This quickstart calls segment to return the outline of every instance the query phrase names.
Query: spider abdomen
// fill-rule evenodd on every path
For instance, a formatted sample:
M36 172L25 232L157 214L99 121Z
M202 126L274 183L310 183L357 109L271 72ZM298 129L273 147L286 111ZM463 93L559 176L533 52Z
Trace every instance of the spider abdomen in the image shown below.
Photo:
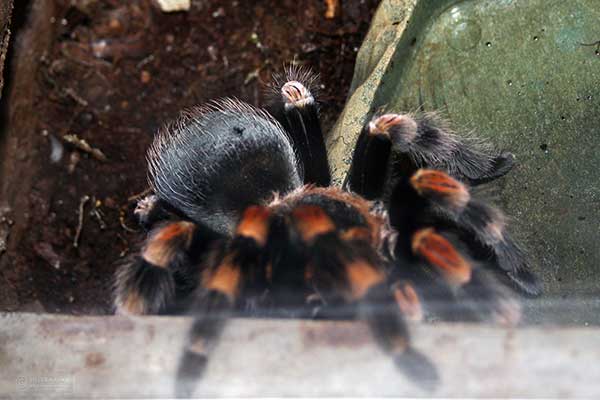
M302 180L294 150L288 138L276 121L266 114L246 104L233 100L224 100L205 108L192 110L158 134L149 153L149 173L152 187L158 197L194 221L205 224L219 233L230 233L245 208L253 204L263 204L275 192L286 193L301 185Z

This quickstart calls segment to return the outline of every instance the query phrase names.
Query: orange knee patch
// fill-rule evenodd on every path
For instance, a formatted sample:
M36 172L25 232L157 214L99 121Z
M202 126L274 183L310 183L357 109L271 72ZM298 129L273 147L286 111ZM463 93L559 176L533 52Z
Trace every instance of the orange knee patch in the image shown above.
M161 241L169 241L176 237L184 236L190 240L195 226L192 222L186 221L181 221L179 222L171 223L166 226L159 231L156 235L154 239Z
M419 255L425 259L433 266L437 268L444 277L450 284L459 286L468 282L471 278L472 269L470 263L465 260L462 256L447 239L437 233L431 228L425 228L414 233L412 240L412 249L415 254Z
M266 244L268 232L268 225L270 213L268 209L260 206L249 206L244 212L241 220L236 229L236 234L254 239L260 246L264 246Z
M333 222L323 209L317 206L307 205L303 205L293 209L292 214L295 225L303 240L308 241L321 234L331 232L335 230L335 226Z
M152 265L164 268L168 266L175 252L187 249L191 243L195 226L192 222L184 221L168 224L151 237L142 252L143 259ZM181 243L186 249L179 249L174 243Z
M359 240L364 241L371 244L372 238L372 232L368 228L362 227L354 227L348 229L341 233L341 238L346 241L355 240Z
M426 197L434 196L443 197L453 208L462 208L467 204L470 199L470 195L465 185L451 177L443 171L427 169L419 169L410 179L410 183L419 195Z
M233 303L238 297L241 280L241 273L240 268L232 263L230 257L226 257L226 259L215 269L211 271L207 271L204 281L204 286L206 289L218 291L225 294Z
M385 277L382 271L381 271L369 263L363 260L358 260L349 263L345 266L350 288L351 299L356 300L362 298L370 288L384 281Z

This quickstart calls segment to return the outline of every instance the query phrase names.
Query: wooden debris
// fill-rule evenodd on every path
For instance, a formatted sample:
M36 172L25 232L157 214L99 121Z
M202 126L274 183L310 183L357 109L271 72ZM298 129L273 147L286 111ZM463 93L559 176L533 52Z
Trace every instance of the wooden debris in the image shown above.
M127 226L127 225L125 222L125 218L126 218L125 214L123 210L120 210L119 213L119 221L121 226L124 230L128 232L137 233L138 231Z
M103 213L100 208L102 206L102 202L100 200L96 200L92 203L94 203L94 208L91 210L90 215L94 216L98 222L99 225L101 230L106 230L107 226L102 217Z
M83 225L84 217L84 209L85 205L90 199L89 195L84 195L81 199L80 201L78 214L78 224L73 242L73 247L77 248L79 245L79 240L81 233Z
M127 203L136 202L142 198L152 193L152 188L148 187L141 192L130 196L129 196L127 200L129 202Z
M78 149L89 154L95 158L100 161L107 161L107 158L104 153L100 150L92 147L88 144L86 140L80 138L75 134L67 134L62 137L65 142L70 144L74 146Z
M33 249L36 255L38 256L48 263L49 265L58 270L61 266L61 258L55 251L51 243L44 242L38 242L33 245Z
M191 0L155 0L158 6L162 11L167 13L171 12L188 11L191 6Z

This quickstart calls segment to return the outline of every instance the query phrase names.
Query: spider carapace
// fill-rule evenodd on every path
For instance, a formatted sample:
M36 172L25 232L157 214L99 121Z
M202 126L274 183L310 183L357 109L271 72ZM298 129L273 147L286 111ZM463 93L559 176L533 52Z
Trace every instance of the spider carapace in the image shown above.
M148 234L138 254L119 269L116 277L115 306L119 314L169 314L190 312L194 321L176 373L176 393L181 396L192 394L208 363L208 359L229 317L235 315L310 318L358 318L367 322L375 340L402 372L426 388L434 388L440 376L428 358L411 346L406 320L485 320L510 325L518 323L521 314L515 291L531 296L540 295L541 285L530 269L525 253L508 232L504 213L477 197L469 188L500 178L514 166L513 154L496 150L471 136L454 134L435 114L377 114L367 119L357 141L349 172L341 188L333 186L310 73L292 68L272 83L269 106L263 111L231 98L190 110L158 133L148 155L150 184L153 194L139 201L135 212Z

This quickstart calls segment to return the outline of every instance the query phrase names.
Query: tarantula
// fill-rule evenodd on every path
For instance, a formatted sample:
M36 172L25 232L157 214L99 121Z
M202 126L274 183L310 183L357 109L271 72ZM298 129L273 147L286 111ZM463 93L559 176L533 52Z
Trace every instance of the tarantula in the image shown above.
M542 287L530 269L524 252L508 233L503 212L474 196L468 188L504 176L515 164L512 153L497 151L469 137L454 135L436 115L375 114L364 126L356 144L351 167L341 189L333 186L310 73L293 69L273 83L268 108L263 111L231 98L190 110L158 133L148 153L149 179L153 193L139 202L135 213L148 232L140 253L117 271L115 305L118 314L169 314L190 311L195 318L177 372L176 391L181 397L191 394L227 321L232 315L308 318L361 318L367 322L378 345L390 355L399 369L424 387L434 387L439 375L429 359L411 347L405 320L432 318L451 320L489 320L504 324L516 324L521 310L507 282L526 295L538 296Z

